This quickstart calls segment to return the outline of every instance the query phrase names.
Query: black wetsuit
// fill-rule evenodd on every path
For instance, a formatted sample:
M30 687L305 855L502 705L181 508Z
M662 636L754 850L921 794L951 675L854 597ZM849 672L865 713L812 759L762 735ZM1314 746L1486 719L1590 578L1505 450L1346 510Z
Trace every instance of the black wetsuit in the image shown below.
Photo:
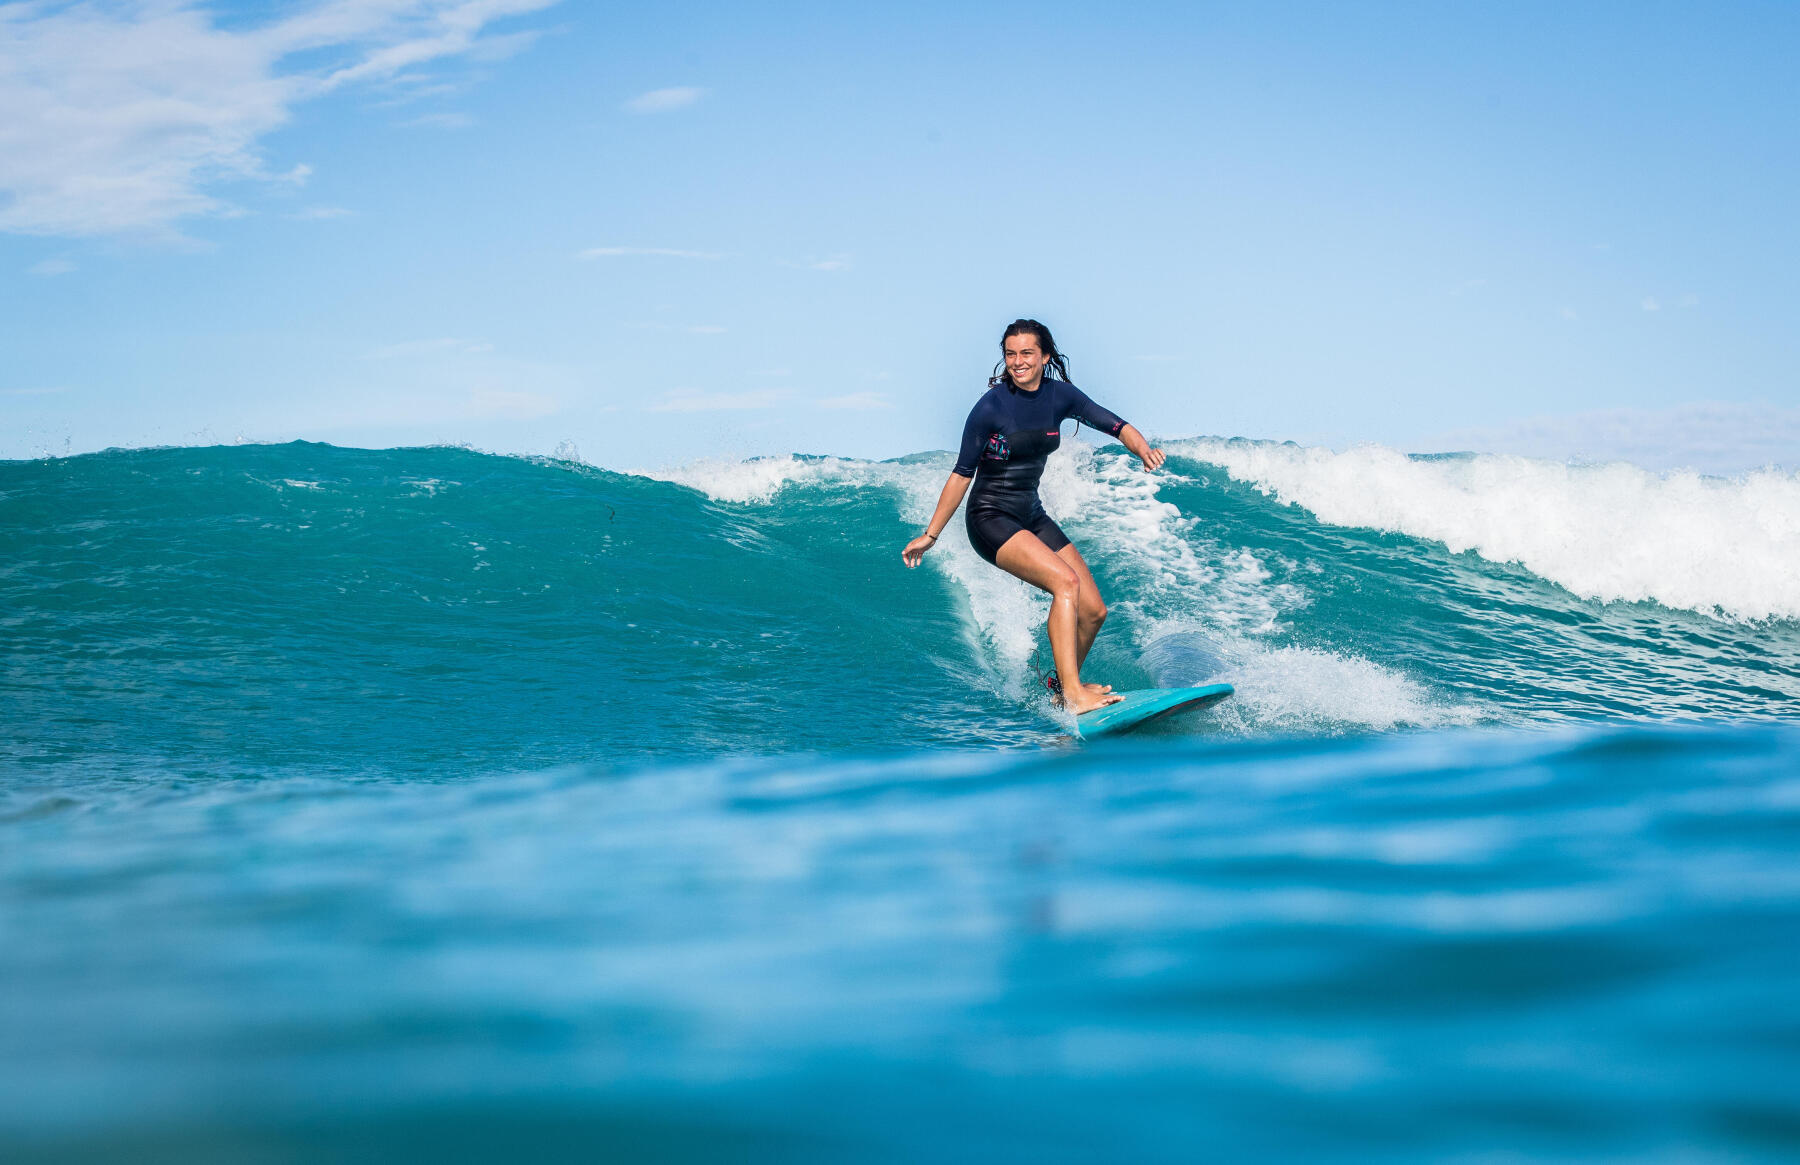
M999 547L1020 530L1030 530L1054 552L1069 544L1069 540L1042 509L1037 490L1048 455L1060 446L1060 423L1069 417L1116 437L1127 423L1096 404L1070 383L1045 378L1034 392L1020 391L1007 377L987 391L968 416L954 473L974 478L965 509L965 523L971 544L984 559L994 564Z

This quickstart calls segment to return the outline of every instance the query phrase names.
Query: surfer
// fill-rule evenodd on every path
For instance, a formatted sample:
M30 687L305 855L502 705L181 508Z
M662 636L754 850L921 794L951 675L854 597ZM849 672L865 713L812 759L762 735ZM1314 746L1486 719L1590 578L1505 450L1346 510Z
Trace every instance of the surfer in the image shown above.
M1069 417L1118 439L1151 471L1165 461L1136 428L1092 401L1070 382L1065 355L1059 352L1048 328L1035 320L1019 319L1005 330L1001 342L1003 359L966 421L957 461L943 489L926 532L908 543L901 556L909 568L918 566L968 493L965 523L971 546L987 561L1052 595L1048 632L1063 702L1077 715L1122 699L1109 686L1081 682L1080 669L1108 611L1083 556L1042 508L1037 489L1049 454L1060 447L1060 423Z

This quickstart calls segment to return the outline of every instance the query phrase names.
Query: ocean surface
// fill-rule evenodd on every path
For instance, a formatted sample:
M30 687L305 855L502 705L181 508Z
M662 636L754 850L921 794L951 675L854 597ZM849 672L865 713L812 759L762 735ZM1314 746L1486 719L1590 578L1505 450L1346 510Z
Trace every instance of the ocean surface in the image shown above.
M1045 600L974 557L957 522L916 572L899 564L950 468L947 453L877 463L797 456L633 472L445 447L371 451L312 444L154 449L0 463L0 1160L31 1161L603 1160L630 1161L1774 1161L1800 1158L1800 480L1775 468L1728 479L1596 465L1201 438L1167 443L1168 469L1146 476L1121 451L1068 443L1045 475L1045 504L1087 555L1112 611L1085 673L1121 688L1229 680L1234 699L1114 742L1080 745L1043 690Z

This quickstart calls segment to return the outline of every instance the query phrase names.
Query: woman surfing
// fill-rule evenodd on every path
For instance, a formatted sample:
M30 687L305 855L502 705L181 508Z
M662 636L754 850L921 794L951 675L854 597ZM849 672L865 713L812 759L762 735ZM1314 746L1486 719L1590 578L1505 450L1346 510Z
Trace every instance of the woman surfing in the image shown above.
M1056 671L1050 682L1069 709L1078 715L1120 700L1109 686L1082 682L1079 671L1108 612L1094 579L1079 551L1043 509L1037 491L1048 455L1060 447L1060 423L1068 417L1119 439L1150 472L1165 461L1136 428L1095 403L1068 381L1067 363L1046 326L1034 320L1019 319L1005 330L1001 342L1003 360L966 421L956 464L943 489L926 532L908 543L901 556L908 568L917 567L968 493L965 523L971 546L988 562L1051 594L1052 603L1047 627Z

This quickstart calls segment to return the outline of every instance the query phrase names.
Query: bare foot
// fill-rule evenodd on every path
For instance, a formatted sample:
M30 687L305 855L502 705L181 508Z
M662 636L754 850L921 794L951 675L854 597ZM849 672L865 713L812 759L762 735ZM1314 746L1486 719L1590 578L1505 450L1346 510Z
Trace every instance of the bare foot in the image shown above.
M1064 705L1064 692L1057 679L1056 673L1052 672L1047 680L1052 696L1053 702L1059 706ZM1091 697L1098 697L1110 694L1113 690L1111 685L1100 684L1083 682L1081 685Z
M1108 705L1122 701L1125 697L1115 694L1094 695L1085 690L1091 685L1082 684L1084 690L1078 694L1065 693L1065 706L1072 712L1077 715Z

